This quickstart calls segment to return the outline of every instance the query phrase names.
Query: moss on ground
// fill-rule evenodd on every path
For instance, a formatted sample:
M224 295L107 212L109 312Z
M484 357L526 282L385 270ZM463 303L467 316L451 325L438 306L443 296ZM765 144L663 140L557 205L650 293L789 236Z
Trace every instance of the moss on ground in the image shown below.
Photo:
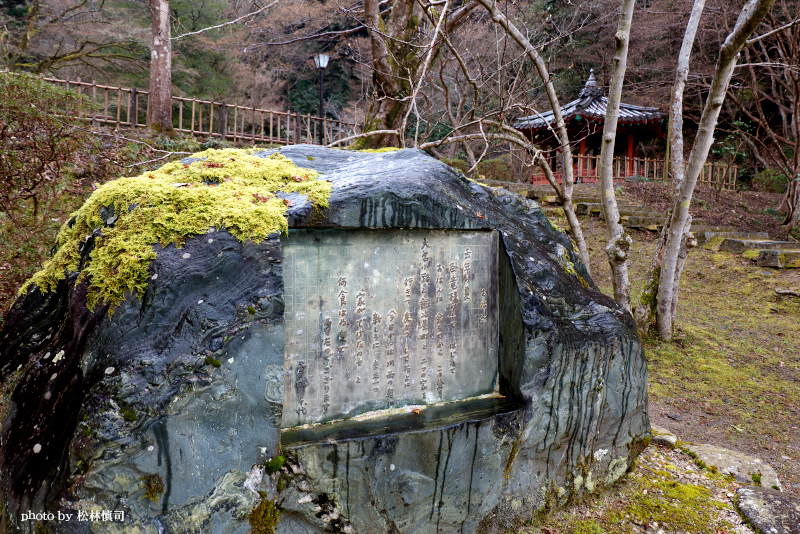
M253 156L253 149L210 149L194 155L192 163L171 162L154 171L137 176L117 179L100 187L73 216L73 221L62 226L58 236L56 253L19 291L24 291L33 282L44 292L53 290L68 272L78 272L81 246L94 229L102 227L102 236L97 237L88 262L83 266L81 277L90 277L88 301L91 310L101 301L114 307L130 293L141 296L149 284L148 265L156 257L155 242L164 247L174 243L180 249L188 237L206 233L210 227L224 228L241 241L260 242L272 233L288 231L286 213L290 201L278 197L279 193L303 193L316 208L327 207L333 184L319 179L315 171L301 168L277 153L265 158Z
M660 530L666 532L690 532L694 534L716 534L730 531L731 526L720 513L728 512L727 517L731 517L732 503L715 499L712 490L703 486L715 487L724 491L731 491L735 484L724 478L711 482L701 479L703 485L683 483L675 479L687 471L687 457L681 457L683 452L649 448L642 462L619 483L601 492L590 495L585 494L570 507L563 509L551 509L534 520L529 526L510 531L519 534L568 534L629 533ZM679 458L684 467L678 468L668 460Z

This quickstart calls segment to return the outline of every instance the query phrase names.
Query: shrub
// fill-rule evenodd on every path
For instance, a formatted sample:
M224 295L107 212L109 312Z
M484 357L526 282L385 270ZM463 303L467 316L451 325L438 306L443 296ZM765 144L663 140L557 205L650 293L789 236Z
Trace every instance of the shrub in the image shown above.
M78 129L80 119L72 117L85 117L89 112L89 105L86 100L73 92L64 90L29 75L8 73L0 73L0 204L7 218L16 226L31 229L39 229L47 222L50 212L62 196L70 193L71 176L63 171L72 155L83 142L87 135L83 130ZM67 110L70 116L64 115Z
M777 169L767 169L756 174L751 181L751 185L754 190L765 192L778 193L784 193L786 190L788 182L786 175L781 171Z

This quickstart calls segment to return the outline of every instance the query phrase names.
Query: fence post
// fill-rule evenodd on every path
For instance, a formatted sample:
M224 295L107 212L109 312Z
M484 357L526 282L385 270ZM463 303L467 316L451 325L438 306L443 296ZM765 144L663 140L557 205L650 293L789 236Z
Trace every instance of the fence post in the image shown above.
M296 120L295 135L295 139L294 144L301 144L302 140L301 117L299 111L298 111L295 118Z
M227 131L227 105L225 101L221 101L220 124L220 133L222 141L226 141Z
M138 119L138 91L134 86L131 90L131 104L129 107L129 114L132 114L129 117L129 122L131 123L131 127L135 129L137 127Z
M118 131L120 126L121 108L121 87L117 87L118 98L117 99L116 122L116 128Z
M96 105L97 95L97 85L95 79L92 82L92 101L93 105ZM97 128L96 115L93 110L91 118L91 124L92 128Z

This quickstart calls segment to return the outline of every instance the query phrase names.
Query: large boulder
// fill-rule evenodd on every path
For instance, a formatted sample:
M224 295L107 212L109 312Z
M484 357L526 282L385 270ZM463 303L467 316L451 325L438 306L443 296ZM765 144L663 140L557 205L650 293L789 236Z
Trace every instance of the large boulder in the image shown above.
M92 280L81 275L103 230L102 224L85 238L77 268L47 292L32 284L13 306L0 333L0 372L4 387L0 460L1 530L33 532L40 523L52 532L329 532L496 532L533 517L541 508L614 482L623 475L649 438L645 359L632 317L596 288L565 234L550 223L536 203L506 191L478 185L418 150L358 153L298 145L279 151L299 166L315 170L334 185L325 209L299 193L286 194L288 228L324 233L341 229L426 230L498 231L497 316L495 391L458 403L405 406L352 418L288 431L281 432L287 347L284 265L285 236L275 233L262 240L238 240L222 227L181 239L182 247L153 245L157 257L149 263L147 288L140 296L130 290L123 301L86 306Z

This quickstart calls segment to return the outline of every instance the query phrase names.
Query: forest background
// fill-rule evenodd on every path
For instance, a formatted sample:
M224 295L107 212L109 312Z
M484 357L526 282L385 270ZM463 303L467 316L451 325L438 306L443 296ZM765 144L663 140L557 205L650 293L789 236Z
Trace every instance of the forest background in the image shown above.
M333 56L326 73L325 114L388 133L359 140L362 147L407 144L422 147L469 174L523 181L537 161L537 150L510 126L516 117L546 111L550 105L542 79L549 79L563 104L575 97L593 68L602 87L610 79L621 5L609 0L488 3L438 1L428 2L373 0L344 4L334 0L275 0L271 3L189 0L8 0L3 4L0 49L6 69L150 89L151 101L158 92L149 87L164 41L172 48L170 89L173 94L232 102L242 105L318 114L319 77L311 58L320 51ZM729 89L710 158L743 165L742 184L777 192L800 180L798 120L800 36L796 2L777 2L743 52ZM628 103L668 108L676 61L692 3L686 1L642 0L635 2L623 98ZM742 5L722 0L707 1L692 56L683 103L683 131L691 137L708 95L720 46L734 25ZM103 180L100 170L112 160L105 145L84 165L69 164L56 173ZM662 138L642 147L640 156L665 156L667 141ZM521 29L516 38L497 23L501 18ZM797 206L789 204L787 232L797 222ZM578 225L570 225L585 261L586 255ZM33 197L33 213L46 222L47 210L39 209ZM51 199L68 188L53 185ZM3 208L7 216L14 215L10 202ZM170 149L169 138L158 141ZM540 54L542 64L529 60ZM28 221L13 220L18 228Z
M332 0L280 0L268 5L249 0L174 0L160 3L168 8L172 39L172 94L306 114L319 115L319 75L311 58L320 51L332 55L325 76L325 115L363 124L376 95L374 60L363 2ZM8 70L148 89L151 40L151 11L145 0L4 0L0 12L0 60ZM453 47L441 47L419 87L420 105L414 107L405 131L426 141L438 141L469 122L478 107L484 117L494 115L506 120L549 109L542 85L534 69L484 9L471 9L451 38ZM732 159L744 166L743 182L764 189L780 190L794 173L787 171L796 150L797 80L800 35L797 26L747 48L735 73L719 125L712 157ZM575 98L593 69L602 87L610 78L620 3L616 0L542 0L502 2L502 11L526 36L545 60L562 104ZM692 4L690 0L638 0L635 4L623 101L667 110L678 53ZM695 128L706 97L720 46L733 26L742 4L729 0L709 0L706 5L694 49L684 99L685 129ZM781 0L760 27L761 34L798 18L797 1ZM433 150L437 155L463 159L472 165L485 147L477 143L456 143ZM421 54L426 44L409 34L407 55ZM643 148L647 156L664 155L666 139ZM484 158L509 152L501 143L492 143ZM459 72L457 61L462 59L473 72L471 80ZM435 25L420 12L415 14L417 26ZM383 16L391 9L390 1L376 2ZM519 176L524 158L511 167ZM454 2L450 10L470 4ZM778 135L767 135L767 125Z

